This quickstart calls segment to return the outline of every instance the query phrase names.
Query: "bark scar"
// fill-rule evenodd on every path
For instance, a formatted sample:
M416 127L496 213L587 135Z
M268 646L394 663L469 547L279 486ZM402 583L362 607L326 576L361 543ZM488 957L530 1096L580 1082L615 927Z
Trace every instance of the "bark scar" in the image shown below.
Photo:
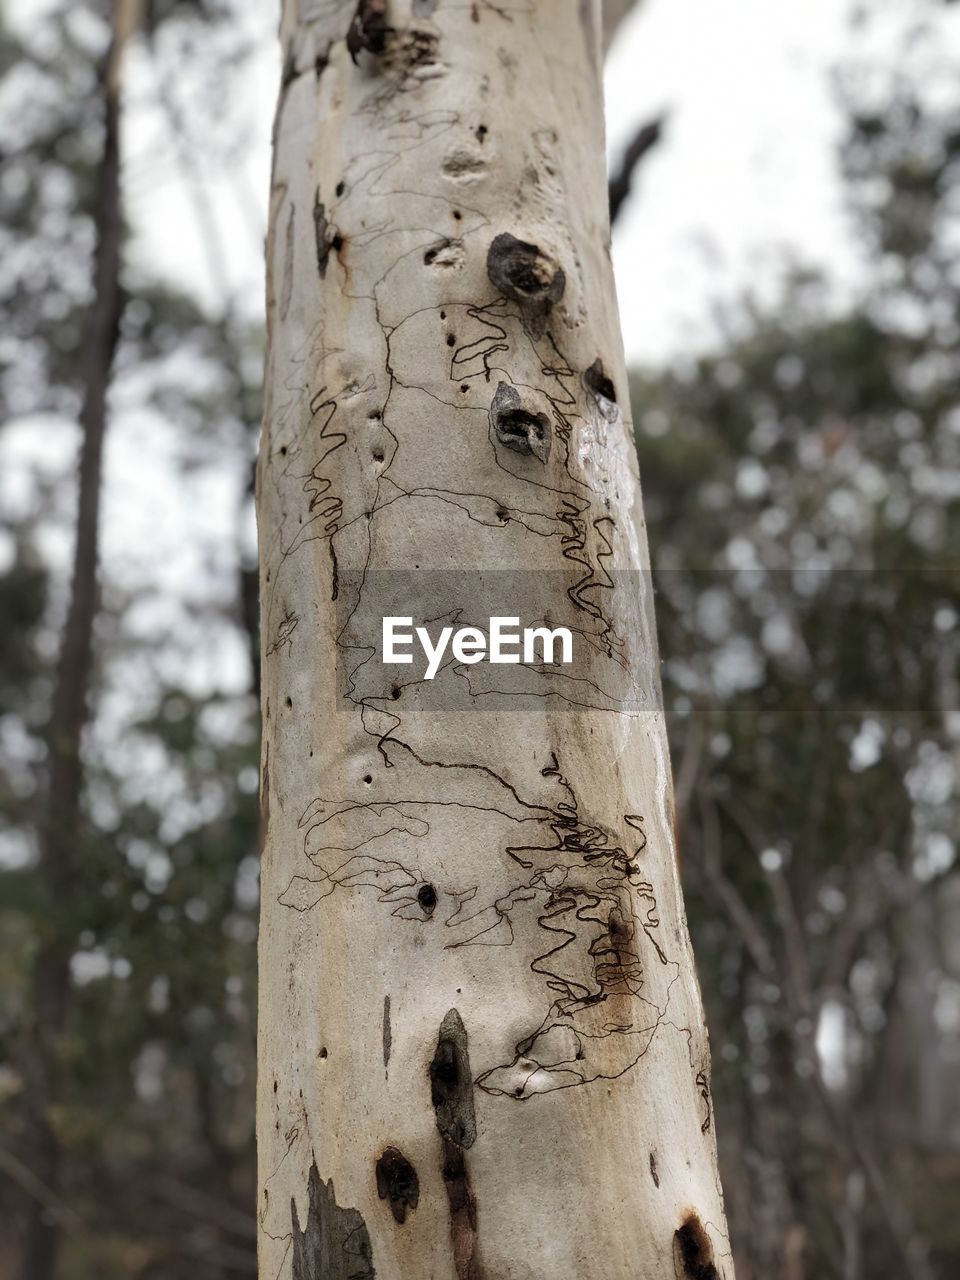
M477 1247L477 1202L471 1185L465 1152L475 1141L477 1134L466 1030L458 1011L453 1007L441 1022L436 1050L430 1066L431 1098L442 1143L441 1171L448 1198L455 1267L458 1280L482 1280Z

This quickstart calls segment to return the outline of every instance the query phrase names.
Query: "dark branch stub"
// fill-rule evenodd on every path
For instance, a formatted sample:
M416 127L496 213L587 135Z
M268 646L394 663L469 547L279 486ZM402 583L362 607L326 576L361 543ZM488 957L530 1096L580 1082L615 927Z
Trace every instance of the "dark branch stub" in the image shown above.
M551 449L552 433L549 421L544 413L524 408L520 393L511 384L500 382L489 408L490 425L497 440L506 447L518 453L536 456L544 465L548 461Z
M419 1180L415 1169L408 1159L395 1147L387 1147L379 1158L376 1165L376 1176L379 1199L389 1199L391 1211L396 1222L400 1224L404 1224L408 1212L415 1209L419 1201Z
M487 273L491 283L507 297L520 305L522 317L535 338L543 335L551 309L562 299L565 288L565 274L562 268L536 245L519 239L508 233L501 233L494 238L488 250Z

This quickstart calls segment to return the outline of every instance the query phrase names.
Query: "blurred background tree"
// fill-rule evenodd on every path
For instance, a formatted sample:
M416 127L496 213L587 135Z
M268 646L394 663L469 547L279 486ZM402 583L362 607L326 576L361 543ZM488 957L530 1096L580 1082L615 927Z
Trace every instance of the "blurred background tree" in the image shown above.
M955 1276L960 1266L960 875L956 867L960 706L960 309L960 87L917 49L935 47L941 5L920 5L895 70L858 52L857 31L836 88L846 123L839 158L851 213L871 263L856 295L839 308L829 280L795 265L776 300L723 299L726 330L704 354L636 372L632 393L652 552L689 912L713 1042L715 1107L739 1280ZM102 499L108 516L83 718L81 806L68 831L68 870L52 884L42 857L51 816L49 727L70 592L78 448L96 284L94 264L106 136L104 78L112 5L50 2L0 30L0 1132L0 1276L17 1276L36 1221L59 1237L56 1280L223 1278L253 1274L253 1101L258 820L255 606L249 484L259 412L260 325L231 273L240 231L220 235L199 177L232 184L244 143L241 104L264 33L233 0L153 0L131 50L122 102L150 112L149 146L123 159L123 210L148 203L160 167L176 169L188 195L212 283L203 302L128 248L137 231L126 216L117 344L112 359ZM57 1084L42 1110L60 1156L54 1185L45 1176L34 1122L37 959L50 950L65 958L69 986L61 1021L44 1043ZM633 202L657 176L643 169ZM862 6L861 30L883 3Z

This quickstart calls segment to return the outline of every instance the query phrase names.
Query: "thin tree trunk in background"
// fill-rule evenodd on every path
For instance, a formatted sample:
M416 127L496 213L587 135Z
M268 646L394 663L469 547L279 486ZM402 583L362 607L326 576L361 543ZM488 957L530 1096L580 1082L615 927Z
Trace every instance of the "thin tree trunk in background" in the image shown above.
M136 5L129 0L119 0L114 8L113 36L103 69L103 150L97 177L93 302L87 323L84 355L76 534L68 610L62 635L47 736L48 750L47 804L39 839L46 907L44 927L34 969L33 1024L27 1035L28 1087L26 1094L30 1169L49 1198L61 1197L62 1151L56 1128L55 1110L62 1097L59 1062L70 1004L70 958L74 942L64 926L64 911L76 889L78 846L82 846L82 735L89 716L88 698L94 622L98 604L98 549L101 478L107 395L118 336L122 305L120 282L121 214L120 199L120 63L124 42L131 32ZM37 1196L29 1204L21 1253L21 1280L50 1280L54 1276L63 1221Z
M601 96L600 4L573 0L285 2L281 30L285 67L276 124L268 263L269 352L259 477L264 730L258 1101L260 1270L262 1280L674 1280L734 1277L716 1165L708 1046L679 887L671 786L641 504L611 266ZM418 667L381 664L381 617L487 628L494 613L573 631L578 658L569 670L541 663L496 666L448 660L429 684Z

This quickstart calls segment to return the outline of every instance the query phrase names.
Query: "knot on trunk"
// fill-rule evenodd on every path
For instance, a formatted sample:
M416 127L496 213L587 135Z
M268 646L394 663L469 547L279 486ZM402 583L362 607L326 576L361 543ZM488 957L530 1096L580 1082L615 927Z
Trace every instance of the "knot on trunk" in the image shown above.
M501 233L495 237L489 248L487 258L487 273L491 283L507 297L519 305L524 320L535 337L542 336L551 310L562 297L565 289L565 274L562 267L536 245L519 239L508 233Z
M509 384L501 382L498 386L489 409L490 425L497 440L506 447L521 454L534 455L544 464L548 461L551 449L552 435L550 424L545 413L524 407L521 396L517 389Z
M388 1199L393 1216L397 1223L402 1224L405 1220L408 1212L416 1208L419 1201L419 1180L415 1168L405 1156L395 1147L387 1147L377 1161L376 1170L377 1189L380 1199Z
M358 54L364 49L377 57L385 52L388 35L393 31L387 21L386 12L386 0L359 0L356 10L346 37L346 44L352 60L356 65Z

